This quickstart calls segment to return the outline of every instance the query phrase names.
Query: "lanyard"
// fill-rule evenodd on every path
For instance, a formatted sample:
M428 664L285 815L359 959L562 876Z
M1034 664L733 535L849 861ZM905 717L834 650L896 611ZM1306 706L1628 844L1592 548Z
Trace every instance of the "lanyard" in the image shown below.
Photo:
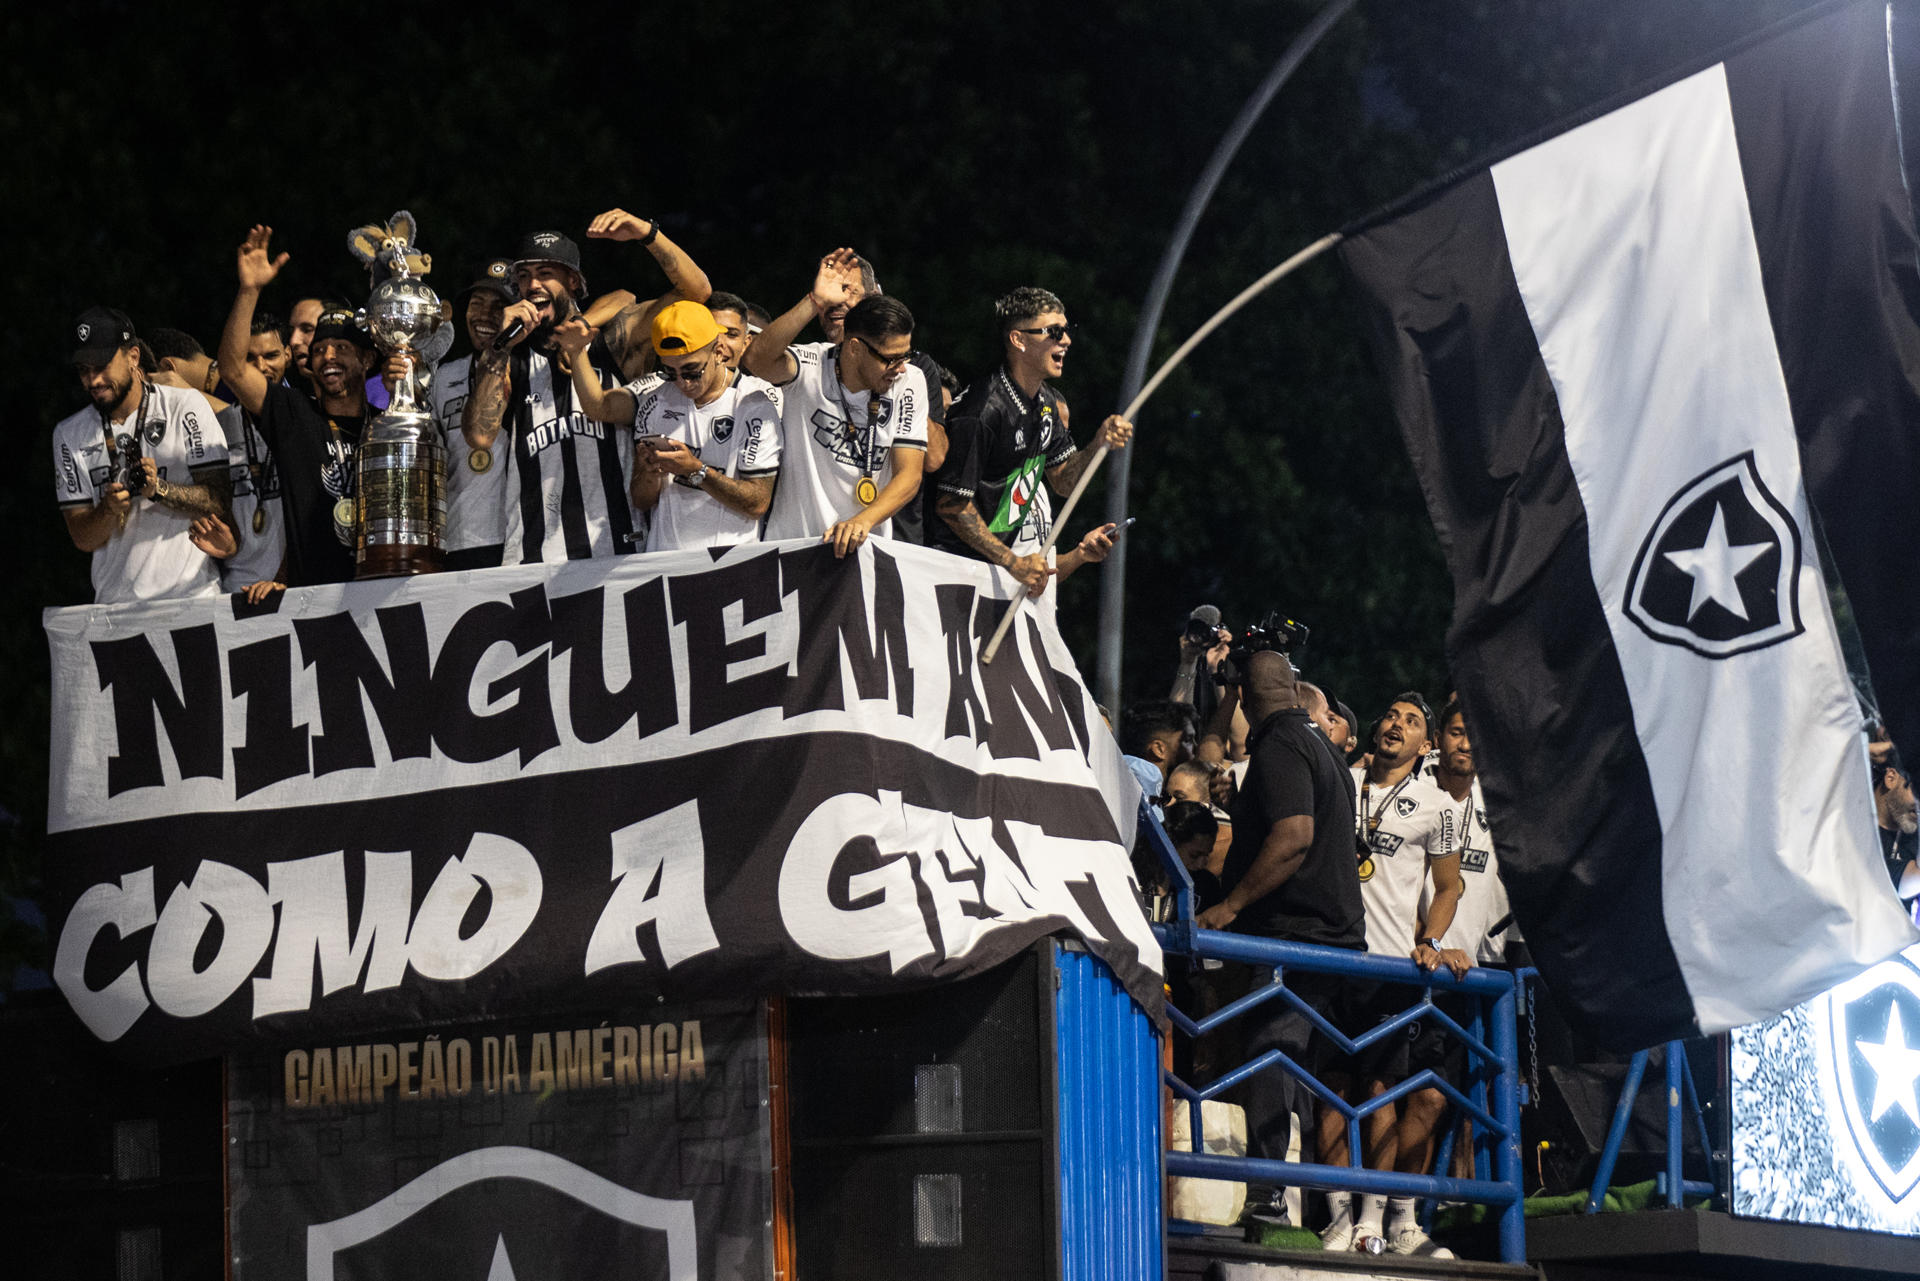
M1370 779L1363 779L1360 795L1359 821L1364 830L1363 834L1370 842L1383 820L1386 810L1414 776L1410 770L1384 797L1377 811L1369 811L1369 801L1372 784Z

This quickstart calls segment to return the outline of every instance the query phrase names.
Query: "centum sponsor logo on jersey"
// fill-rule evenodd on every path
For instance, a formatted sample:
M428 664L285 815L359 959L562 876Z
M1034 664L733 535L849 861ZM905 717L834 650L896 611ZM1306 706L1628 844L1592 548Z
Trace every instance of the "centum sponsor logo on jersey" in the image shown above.
M1724 461L1679 489L1668 501L1635 556L1625 605L1627 614L1652 638L1717 660L1760 649L1803 632L1796 593L1803 539L1787 508L1765 487L1750 451Z
M1812 1020L1835 1156L1854 1173L1855 1189L1885 1216L1920 1213L1920 1037L1920 968L1915 959L1918 947L1821 996L1811 1004Z

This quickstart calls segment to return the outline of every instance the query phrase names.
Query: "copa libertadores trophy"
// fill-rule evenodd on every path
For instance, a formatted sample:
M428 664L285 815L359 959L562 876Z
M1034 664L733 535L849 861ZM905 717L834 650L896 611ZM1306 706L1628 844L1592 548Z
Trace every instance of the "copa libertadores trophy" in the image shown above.
M350 236L350 248L376 271L383 266L388 274L375 285L364 310L364 324L383 356L406 355L412 360L409 374L396 383L388 408L369 423L358 451L354 495L357 580L437 572L443 569L446 510L444 450L430 411L419 403L420 378L430 359L430 343L445 321L440 298L422 279L431 262L414 248L415 225L410 213L397 212L385 227L362 228Z

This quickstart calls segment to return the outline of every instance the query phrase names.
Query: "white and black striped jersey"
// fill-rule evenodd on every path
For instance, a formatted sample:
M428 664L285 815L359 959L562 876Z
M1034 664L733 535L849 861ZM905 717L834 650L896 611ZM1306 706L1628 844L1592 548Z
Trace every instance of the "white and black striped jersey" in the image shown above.
M507 466L503 564L550 563L627 554L638 550L628 490L632 463L632 432L626 425L596 422L575 406L570 379L547 352L522 349L516 351L512 364L512 384L494 464ZM604 387L618 386L611 363L594 359Z

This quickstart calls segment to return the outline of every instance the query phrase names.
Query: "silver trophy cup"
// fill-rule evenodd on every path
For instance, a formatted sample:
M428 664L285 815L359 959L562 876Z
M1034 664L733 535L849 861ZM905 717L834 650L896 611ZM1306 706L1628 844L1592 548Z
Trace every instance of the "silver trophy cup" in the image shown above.
M436 572L444 568L446 508L444 449L430 412L418 403L417 383L430 341L443 322L441 299L421 278L408 272L405 243L390 243L386 257L395 273L375 287L364 310L366 328L384 356L403 354L413 358L414 369L397 383L389 407L370 423L357 456L356 513L356 578L368 579Z

